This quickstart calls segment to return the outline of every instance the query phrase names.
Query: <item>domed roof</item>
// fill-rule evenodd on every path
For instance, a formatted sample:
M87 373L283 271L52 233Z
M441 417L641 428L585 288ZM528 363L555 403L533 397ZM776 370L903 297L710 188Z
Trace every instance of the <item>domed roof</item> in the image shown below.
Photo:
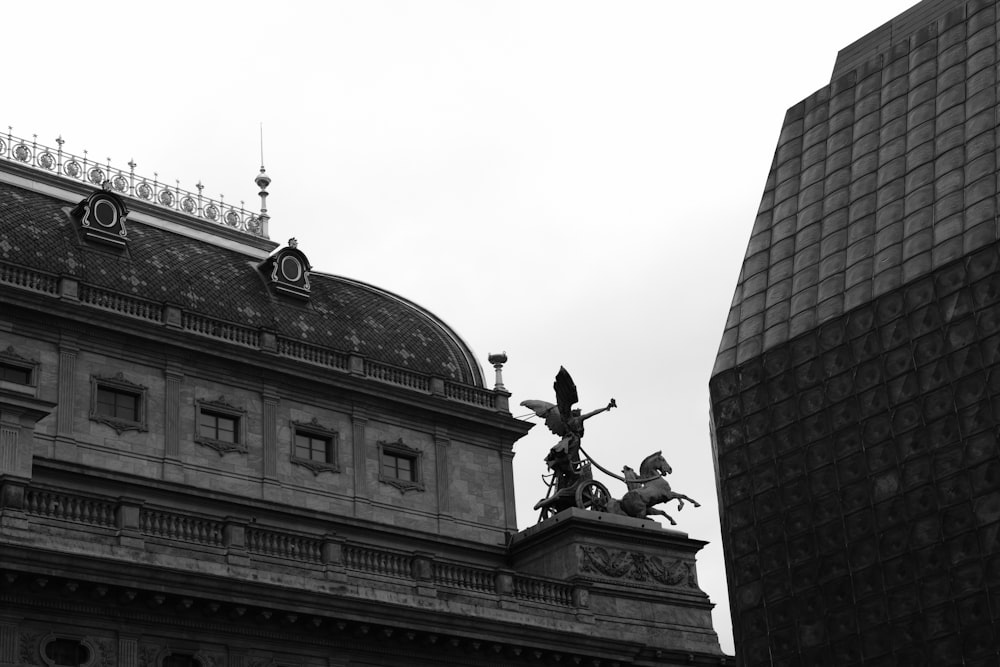
M173 306L189 312L248 327L271 331L280 336L417 372L476 386L484 386L482 371L469 348L451 328L427 310L395 294L353 279L313 272L308 299L287 298L273 293L258 268L259 259L230 248L133 221L127 222L128 252L113 253L81 242L65 201L0 183L0 261L75 278L82 283Z

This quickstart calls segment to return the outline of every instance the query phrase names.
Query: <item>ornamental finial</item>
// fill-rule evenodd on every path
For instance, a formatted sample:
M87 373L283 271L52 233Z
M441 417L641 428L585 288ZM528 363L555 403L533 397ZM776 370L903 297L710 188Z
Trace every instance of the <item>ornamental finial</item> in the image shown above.
M502 367L507 361L506 351L498 354L489 353L488 358L489 362L493 365L496 373L495 390L500 391L505 391L502 378Z
M293 249L297 248L298 243L296 238L293 237L288 240L288 247Z
M260 124L260 141L261 163L260 171L255 179L255 183L260 190L259 195L261 199L260 219L261 227L261 232L267 237L267 225L269 220L269 216L267 212L266 199L268 195L267 188L271 184L271 179L266 173L264 165L263 150L263 138L262 121Z

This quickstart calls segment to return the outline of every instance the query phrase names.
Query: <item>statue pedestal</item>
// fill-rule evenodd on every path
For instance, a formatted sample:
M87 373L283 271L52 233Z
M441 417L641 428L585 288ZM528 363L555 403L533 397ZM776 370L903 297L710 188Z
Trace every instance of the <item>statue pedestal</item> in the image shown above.
M638 519L571 508L519 533L512 538L510 548L513 568L519 573L549 577L565 581L587 591L587 607L594 620L592 635L641 642L656 654L723 655L711 619L712 602L698 586L695 555L707 542L690 539L686 533L665 528L651 519Z

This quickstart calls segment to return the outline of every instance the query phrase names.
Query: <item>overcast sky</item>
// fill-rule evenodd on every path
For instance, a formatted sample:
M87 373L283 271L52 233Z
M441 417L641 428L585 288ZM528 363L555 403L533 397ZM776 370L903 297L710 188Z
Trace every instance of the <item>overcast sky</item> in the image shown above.
M910 0L655 2L183 2L166 3L17 2L4 6L4 128L52 146L61 133L67 150L124 166L133 158L139 172L192 190L200 178L208 196L257 205L253 179L259 167L258 125L263 121L272 239L283 243L294 236L317 270L373 283L424 305L454 327L473 348L491 379L487 353L507 351L504 379L514 406L528 397L552 401L552 379L561 364L574 375L584 411L616 398L620 408L588 421L584 447L604 466L616 471L661 448L673 467L672 486L704 504L670 512L691 537L711 542L699 555L699 580L717 606L714 619L724 650L733 652L708 424L708 382L750 231L786 109L828 83L837 51L915 3ZM533 504L544 495L542 458L555 440L541 424L515 446L519 527L535 523ZM602 477L617 498L625 485Z

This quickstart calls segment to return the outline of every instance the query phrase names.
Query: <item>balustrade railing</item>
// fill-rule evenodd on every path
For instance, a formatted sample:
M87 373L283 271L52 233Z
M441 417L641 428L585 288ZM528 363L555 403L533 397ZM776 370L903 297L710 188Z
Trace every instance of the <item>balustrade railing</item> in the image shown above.
M278 354L310 363L345 371L349 369L349 356L333 350L277 336L276 344Z
M164 305L84 283L79 283L78 300L83 304L155 323L164 323ZM219 339L242 346L260 349L262 337L260 330L186 311L180 311L180 325L182 329L200 335ZM351 359L349 354L275 335L275 351L282 356L346 372L351 371ZM424 393L431 393L432 379L429 375L364 359L360 368L363 376L382 382ZM0 282L23 288L55 295L59 293L59 279L55 276L6 264L0 263ZM488 389L443 380L443 394L446 399L490 409L496 409L496 392Z
M406 578L412 578L413 556L356 546L349 545L344 547L343 554L345 568L387 576Z
M199 181L196 193L180 188L177 180L174 186L161 182L157 173L150 179L135 172L136 162L128 162L128 172L111 166L109 157L103 162L91 159L85 149L82 157L63 150L64 140L60 137L55 140L56 149L37 142L37 135L30 140L14 136L10 127L8 133L0 136L0 158L38 170L99 187L106 187L118 194L176 211L260 237L267 237L263 217L245 209L242 204L238 207L225 203L223 195L217 200L202 195L204 187Z
M140 531L144 534L149 536L202 544L219 547L223 546L223 524L220 522L188 515L163 511L143 509L140 513L139 520Z
M250 529L246 531L247 547L248 552L274 557L307 562L321 562L322 556L322 541L304 536L261 529Z
M523 576L515 576L513 580L514 598L523 600L551 605L568 606L573 606L573 587L555 582Z
M18 287L54 295L58 290L58 281L57 277L7 264L0 264L0 283L7 283Z
M364 374L368 377L384 382L425 392L429 391L430 380L428 376L371 361L365 359L364 366Z
M65 521L101 526L114 527L116 523L115 504L108 501L69 494L60 492L29 488L25 493L24 508L27 513Z
M162 318L162 306L156 303L124 295L88 285L82 284L79 291L79 298L81 302L104 309L113 311L130 316L154 322L160 322Z
M181 325L183 329L204 335L251 347L260 347L260 335L258 331L250 328L187 312L182 312Z
M112 500L28 486L24 495L24 510L27 514L53 520L117 529L120 535L130 535L141 549L142 538L158 540L161 545L165 542L196 544L306 564L324 564L329 567L399 579L403 583L427 585L488 596L497 596L550 607L575 607L574 586L557 581L484 567L475 567L414 554L346 543L330 552L323 551L329 538L225 521L163 509L146 507L136 499Z
M434 580L436 584L449 587L493 594L496 590L496 575L494 571L440 562L434 562Z
M493 408L495 400L495 394L489 390L449 382L445 382L444 391L446 397L458 401L484 407Z

